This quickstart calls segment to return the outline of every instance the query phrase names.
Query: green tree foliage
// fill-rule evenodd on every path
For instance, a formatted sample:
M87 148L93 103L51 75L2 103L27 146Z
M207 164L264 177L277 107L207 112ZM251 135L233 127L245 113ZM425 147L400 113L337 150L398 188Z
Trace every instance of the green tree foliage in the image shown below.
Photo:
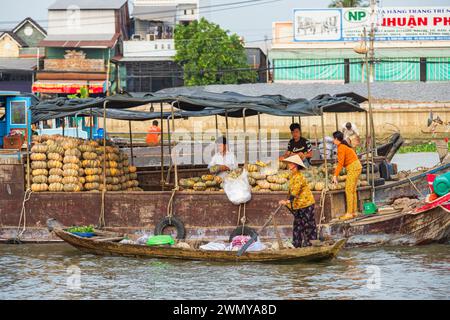
M175 47L177 52L175 57L175 61L183 66L184 74L184 81L186 86L217 84L232 84L254 82L256 81L256 71L250 70L244 70L249 68L245 51L240 39L236 34L229 35L229 31L221 29L219 25L210 22L203 18L198 21L194 21L188 25L178 25L175 29Z
M335 8L354 7L363 7L368 6L368 2L367 1L359 0L332 0L332 1L329 6L331 8Z

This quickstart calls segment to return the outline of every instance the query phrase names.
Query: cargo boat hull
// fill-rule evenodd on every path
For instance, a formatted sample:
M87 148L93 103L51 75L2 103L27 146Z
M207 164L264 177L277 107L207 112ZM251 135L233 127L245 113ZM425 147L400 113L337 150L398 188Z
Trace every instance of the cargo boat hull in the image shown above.
M61 193L45 192L43 193L32 193L24 205L24 218L26 218L26 228L21 237L21 241L36 242L59 241L56 237L46 230L46 220L54 217L65 226L98 224L102 205L102 193L85 192L79 193ZM177 191L174 198L173 209L174 215L181 219L185 225L187 238L197 239L226 240L239 223L239 217L244 216L244 209L230 203L223 192L195 192ZM107 230L130 233L153 232L156 224L166 216L167 208L172 192L168 191L120 192L109 192L105 194L104 205ZM0 164L0 242L16 237L18 230L24 230L18 227L24 198L24 172L22 164ZM418 190L424 194L428 193L428 185L426 179L426 172L403 180L377 187L375 193L376 202L387 204L398 198L405 197L420 197ZM264 224L267 217L278 205L278 201L286 198L285 192L273 192L263 193L259 192L252 195L252 200L245 205L246 225L257 229ZM345 194L343 190L328 192L325 197L322 223L327 224L345 212ZM383 225L375 221L373 225L352 229L353 235L364 234L379 234L379 228L387 234L397 234L409 231L387 224ZM286 238L292 238L292 216L287 209L282 209L277 216L277 224L282 236ZM448 224L446 229L438 234L431 232L418 234L417 243L442 240L448 237ZM160 173L156 170L139 172L139 179L148 190L154 180L160 182ZM371 191L369 187L359 188L360 208L364 201L371 198ZM316 200L316 221L319 222L322 210L320 206L321 192L314 192ZM450 170L450 164L444 164L427 172L441 174ZM196 176L203 168L191 170L180 170L180 177ZM275 238L273 228L268 228L262 237ZM449 212L441 213L443 223L448 218ZM329 233L340 235L339 226ZM420 220L421 216L410 217Z

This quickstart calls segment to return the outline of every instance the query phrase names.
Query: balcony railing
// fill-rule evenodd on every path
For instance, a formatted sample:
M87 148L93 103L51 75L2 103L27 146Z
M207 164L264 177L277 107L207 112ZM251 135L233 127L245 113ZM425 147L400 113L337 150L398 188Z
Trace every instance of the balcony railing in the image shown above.
M160 39L152 40L133 40L124 42L124 57L172 57L176 54L175 48L175 44L173 39Z

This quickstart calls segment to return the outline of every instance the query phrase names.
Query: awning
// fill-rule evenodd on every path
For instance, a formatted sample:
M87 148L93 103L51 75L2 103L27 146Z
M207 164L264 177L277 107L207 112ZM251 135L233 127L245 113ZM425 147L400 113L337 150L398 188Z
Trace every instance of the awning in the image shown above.
M33 93L42 93L65 94L75 94L79 93L81 88L85 86L89 86L89 94L100 94L104 93L105 82L101 81L90 81L89 83L86 81L38 81L33 83L32 90Z

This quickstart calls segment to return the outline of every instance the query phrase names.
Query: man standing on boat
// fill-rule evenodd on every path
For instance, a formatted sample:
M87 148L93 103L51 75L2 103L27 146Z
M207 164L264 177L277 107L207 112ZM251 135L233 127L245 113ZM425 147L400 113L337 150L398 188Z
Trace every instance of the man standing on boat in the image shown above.
M284 155L280 157L280 160L284 160L288 157L298 154L307 167L310 164L309 159L313 157L312 147L310 141L302 137L301 136L301 129L299 123L292 123L290 126L291 136L292 134L292 139L289 141L287 149Z
M228 150L227 138L222 136L217 139L215 143L216 143L217 151L211 160L208 166L210 170L214 167L214 173L216 173L223 178L226 174L226 172L236 169L238 167L237 160L234 154Z

